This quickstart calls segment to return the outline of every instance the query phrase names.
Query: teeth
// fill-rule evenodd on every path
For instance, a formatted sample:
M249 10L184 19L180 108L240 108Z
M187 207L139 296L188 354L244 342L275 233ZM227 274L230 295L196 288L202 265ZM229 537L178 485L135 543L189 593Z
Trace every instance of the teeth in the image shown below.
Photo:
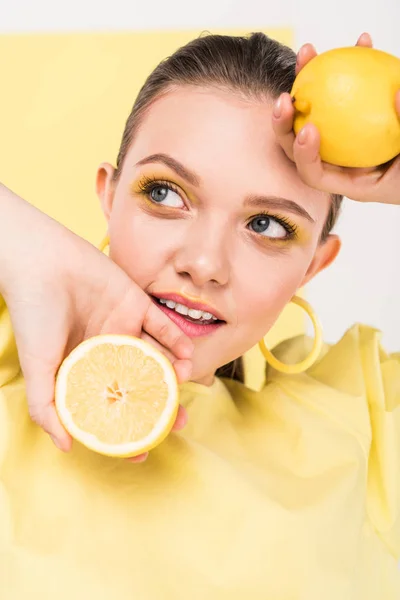
M182 304L177 303L174 309L174 310L180 314L187 316L189 311L188 307L187 307Z
M159 299L160 303L177 312L185 316L190 316L192 319L208 321L211 320L217 321L218 319L212 313L199 310L195 309L190 309L184 305L170 300L163 299Z
M213 315L211 313L207 312L205 312L204 314L203 312L203 317L201 317L205 320L209 320L213 318Z
M200 310L193 309L189 309L188 314L191 318L195 319L199 319L203 316L203 312Z

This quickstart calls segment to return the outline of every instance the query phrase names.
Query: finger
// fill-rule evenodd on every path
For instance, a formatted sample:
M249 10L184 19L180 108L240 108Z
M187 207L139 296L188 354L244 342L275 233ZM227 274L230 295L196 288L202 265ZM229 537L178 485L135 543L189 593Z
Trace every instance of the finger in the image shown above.
M302 68L316 56L317 56L317 52L315 48L312 44L308 43L300 48L297 54L296 71L296 76ZM373 47L373 42L371 37L369 33L365 32L360 35L357 41L356 45L366 47Z
M294 149L294 157L297 169L302 180L311 187L325 192L341 194L350 197L355 197L350 195L354 191L349 174L341 168L333 165L328 165L322 162L319 152L320 144L320 135L317 128L311 124L307 124L299 133L295 140Z
M186 425L188 420L187 412L183 406L180 406L178 412L175 423L172 429L174 431L179 431L183 429Z
M357 41L356 46L367 47L372 48L373 46L373 42L371 37L369 33L365 32L364 31L359 37Z
M310 124L308 124L301 129L296 138L293 150L297 170L303 182L312 187L320 189L323 184L324 174L322 163L319 152L320 144L320 136L317 128Z
M283 93L278 99L274 105L272 123L277 140L290 160L294 160L293 155L293 145L295 138L293 130L293 122L295 111L293 105L292 99L288 93Z
M191 375L192 371L192 362L186 359L181 360L176 360L173 364L175 372L177 377L178 383L182 383L190 380Z
M144 317L142 328L151 336L166 348L168 348L177 358L184 359L189 359L192 355L194 347L190 338L185 335L179 327L151 301Z
M71 449L72 443L72 438L66 431L59 420L54 403L54 396L55 374L51 371L44 373L38 369L34 369L31 373L25 372L26 391L28 402L29 413L32 420L49 434L54 444L62 451L67 452Z
M296 76L302 68L316 56L317 56L317 52L315 48L311 43L307 43L300 48L297 54L296 69Z
M372 191L367 199L370 201L379 202L390 204L399 205L400 203L399 186L398 182L400 181L400 153L394 160L390 162L390 166L388 168L379 179L375 190Z
M298 172L302 180L311 187L326 192L340 194L354 200L362 202L377 202L391 204L399 204L398 193L398 182L400 178L400 156L390 164L389 168L382 174L378 169L351 169L339 167L322 162L319 153L319 133L315 126L308 124L299 133L294 144L294 156Z
M151 336L143 331L140 338L149 343L163 354L170 361L174 368L177 377L178 383L182 383L190 379L191 374L192 370L192 362L187 359L177 359L169 350L164 347L156 340Z
M131 457L127 459L126 460L131 463L142 463L146 461L149 455L148 451L144 453L134 457Z
M182 330L165 315L154 302L147 297L144 292L140 291L145 301L138 305L138 293L137 286L129 285L122 289L119 301L105 321L100 326L94 321L87 329L85 336L90 337L94 335L110 333L127 333L138 337L143 329L167 348L178 358L190 358L193 351L193 342L183 334ZM133 310L136 304L137 310Z

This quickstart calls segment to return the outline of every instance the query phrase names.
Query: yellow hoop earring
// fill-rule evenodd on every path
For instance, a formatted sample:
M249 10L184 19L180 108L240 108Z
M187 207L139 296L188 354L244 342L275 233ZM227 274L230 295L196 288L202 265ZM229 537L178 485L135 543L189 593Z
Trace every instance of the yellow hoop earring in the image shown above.
M98 247L98 249L102 252L109 246L110 240L109 235L106 235Z
M263 338L259 343L259 347L266 360L271 367L280 372L286 374L298 374L303 372L310 368L316 361L320 355L323 343L322 328L318 318L309 303L302 298L297 296L294 296L291 301L305 310L311 319L315 331L314 344L311 352L307 358L300 362L295 364L287 364L283 363L276 358L266 346Z

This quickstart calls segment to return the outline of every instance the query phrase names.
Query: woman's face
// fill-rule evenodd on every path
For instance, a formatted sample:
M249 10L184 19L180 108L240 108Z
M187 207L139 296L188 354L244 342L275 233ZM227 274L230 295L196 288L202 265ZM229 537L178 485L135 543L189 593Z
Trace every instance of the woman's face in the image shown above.
M338 244L334 237L319 245L319 238L328 213L330 197L310 188L301 182L294 166L284 155L272 131L272 103L247 100L229 91L181 87L158 99L148 110L127 154L117 183L112 181L112 166L103 164L98 173L98 189L109 224L111 258L193 339L195 345L192 380L210 384L217 368L241 355L256 343L269 330L284 307L301 286L334 257Z

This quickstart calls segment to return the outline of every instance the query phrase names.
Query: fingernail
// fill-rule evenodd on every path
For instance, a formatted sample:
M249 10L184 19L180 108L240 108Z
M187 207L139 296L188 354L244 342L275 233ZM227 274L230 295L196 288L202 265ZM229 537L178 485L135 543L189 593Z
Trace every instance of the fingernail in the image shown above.
M55 436L51 435L50 436L50 437L55 446L60 450L62 450L62 447L60 442Z
M297 140L300 145L304 145L306 142L308 134L308 131L306 127L303 127L300 131L297 136Z
M364 32L360 35L359 40L360 42L363 38L367 37L369 39L367 40L372 42L372 40L371 36L368 32Z
M147 454L142 457L138 458L136 461L137 464L140 464L146 461L148 457L148 454L146 453Z
M149 455L149 453L147 452L142 455L135 457L131 457L126 459L127 461L133 464L140 464L146 461Z
M273 110L273 114L275 118L279 118L281 115L282 103L282 99L281 97L275 102Z

